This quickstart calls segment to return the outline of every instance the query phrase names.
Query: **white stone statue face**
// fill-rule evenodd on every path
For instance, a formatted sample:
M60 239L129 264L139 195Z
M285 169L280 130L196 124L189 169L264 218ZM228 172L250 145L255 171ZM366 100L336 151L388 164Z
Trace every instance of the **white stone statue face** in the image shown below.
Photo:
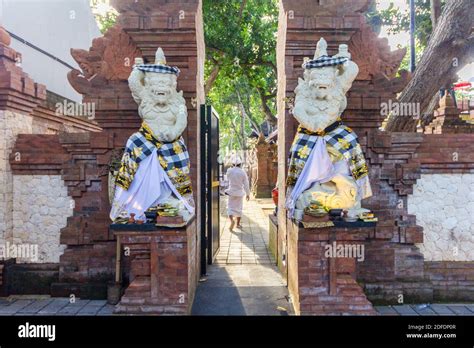
M157 72L144 72L139 69L134 68L131 73L128 80L130 89L133 97L138 105L138 112L140 116L150 128L157 139L163 142L171 142L177 139L183 132L187 125L187 113L186 102L181 91L177 92L177 75L173 74ZM159 48L157 51L155 64L160 65L166 64L166 60L163 51Z
M169 74L155 73L147 74L145 78L145 91L147 91L150 100L153 104L164 105L168 104L170 102L172 93L176 90L176 79L175 75Z
M314 132L321 131L335 122L341 116L347 105L347 100L345 95L351 86L358 72L358 68L356 64L349 59L345 64L313 68L305 70L303 79L299 79L298 85L295 91L295 103L293 111L293 115L304 128ZM321 39L316 50L315 59L322 56L327 56L325 40ZM345 45L340 45L339 52L335 57L342 57L350 59L350 56Z
M336 72L334 67L323 67L325 68L312 69L309 75L309 79L308 83L310 88L310 92L313 98L318 99L327 99L330 90L334 88L336 76Z

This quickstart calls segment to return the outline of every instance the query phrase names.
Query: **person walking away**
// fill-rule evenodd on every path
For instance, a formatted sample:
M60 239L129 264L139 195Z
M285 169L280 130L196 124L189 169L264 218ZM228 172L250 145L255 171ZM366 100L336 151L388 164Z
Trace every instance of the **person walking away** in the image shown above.
M233 166L227 170L226 174L229 185L228 189L224 192L228 195L228 203L227 210L230 221L230 225L229 229L232 233L235 224L238 228L242 227L240 223L241 221L243 205L243 199L245 195L248 202L250 198L249 180L246 172L241 168L242 162L239 157L234 157L232 161Z

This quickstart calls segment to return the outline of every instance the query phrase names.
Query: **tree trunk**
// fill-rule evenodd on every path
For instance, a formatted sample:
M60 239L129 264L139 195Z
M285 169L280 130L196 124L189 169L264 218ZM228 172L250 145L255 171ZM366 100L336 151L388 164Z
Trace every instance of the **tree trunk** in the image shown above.
M441 13L441 0L432 0L430 1L431 15L431 19L433 31L436 26L438 22L438 19Z
M244 149L243 139L242 141L240 134L240 133L236 131L235 133L234 133L241 148L242 149ZM237 130L237 127L233 119L231 118L230 117L231 126L232 124L233 129Z
M247 150L247 145L245 131L245 112L243 112L241 116L240 128L242 141L242 146L244 151Z
M267 96L263 90L259 89L258 90L258 91L260 95L262 105L262 109L265 115L266 119L273 127L277 125L277 119L271 110L267 103L268 100L274 97L275 96Z
M424 127L430 123L433 120L434 116L434 112L439 106L440 97L440 93L438 91L431 99L429 104L426 110L422 113L420 126Z
M213 85L218 76L220 69L220 65L217 63L216 63L213 68L210 74L205 83L205 95L207 96Z
M261 132L260 127L252 117L247 112L242 100L240 92L237 90L237 86L236 89L236 90L239 102L239 108L241 112L241 116L243 120L244 119L248 118L252 127L256 133L260 134Z
M472 8L472 0L448 0L419 63L410 81L398 99L398 103L419 103L419 110L426 110L434 95L465 65L473 61L474 45L474 38L470 36L474 22L474 12ZM385 129L389 131L405 131L412 132L416 131L417 120L411 115L391 115Z

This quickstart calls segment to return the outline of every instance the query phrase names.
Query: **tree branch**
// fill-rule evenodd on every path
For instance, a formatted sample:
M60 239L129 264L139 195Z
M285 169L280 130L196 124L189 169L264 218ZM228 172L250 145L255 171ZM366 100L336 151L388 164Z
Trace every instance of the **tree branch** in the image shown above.
M253 118L247 112L244 105L243 104L242 99L240 93L238 89L236 89L237 94L239 102L239 106L241 113L242 117L244 117L248 118L252 127L256 133L260 134L261 132L259 125L257 124Z
M208 78L205 83L205 95L207 96L217 78L219 74L220 68L220 64L217 62L214 66Z
M243 12L245 7L247 3L247 0L243 0L241 4L240 10L239 13L239 19L238 21L240 24L243 16Z
M240 136L239 132L235 131L237 132L233 132L233 133L236 137L240 145L241 149L243 149L243 141L240 137ZM233 119L234 118L230 118L231 126L232 124L233 129L237 129L237 128Z
M265 93L262 89L258 88L257 89L259 93L262 104L262 109L266 117L266 120L274 127L277 123L277 119L272 112L269 106L268 105L267 101L272 98L271 95L265 95Z

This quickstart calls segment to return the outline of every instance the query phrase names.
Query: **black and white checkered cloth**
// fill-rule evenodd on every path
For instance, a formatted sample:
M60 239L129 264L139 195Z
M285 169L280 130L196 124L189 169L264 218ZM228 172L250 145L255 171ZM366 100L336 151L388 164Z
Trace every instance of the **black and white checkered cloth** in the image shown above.
M368 170L366 162L356 134L351 129L340 122L337 122L330 126L321 134L316 133L300 127L297 132L289 153L289 167L287 181L287 186L294 186L308 158L310 153L317 141L317 137L323 137L325 141L340 153L348 163L352 175L356 180L368 174Z
M190 167L189 154L182 137L179 138L172 142L166 143L158 141L153 135L151 129L144 123L139 131L131 135L126 144L125 150L122 157L121 166L116 177L115 184L126 190L130 187L140 163L153 153L153 150L156 148L159 161L162 168L163 168L178 191L183 196L188 196L192 194L191 180L189 175L190 171Z
M152 154L154 148L157 148L158 154L160 156L164 159L167 165L166 171L172 168L183 168L189 166L189 155L183 140L182 137L171 143L162 143L156 144L146 139L142 132L135 132L128 140L126 146L125 151L129 153L132 158L134 158L136 163L139 163Z
M166 66L168 65L154 64L143 64L139 65L136 65L135 68L141 71L146 72L160 73L173 74L179 75L180 71L180 69L176 67Z
M302 66L303 68L308 69L319 68L327 66L333 66L343 64L348 61L348 58L344 57L332 57L324 55L316 59L305 62Z

